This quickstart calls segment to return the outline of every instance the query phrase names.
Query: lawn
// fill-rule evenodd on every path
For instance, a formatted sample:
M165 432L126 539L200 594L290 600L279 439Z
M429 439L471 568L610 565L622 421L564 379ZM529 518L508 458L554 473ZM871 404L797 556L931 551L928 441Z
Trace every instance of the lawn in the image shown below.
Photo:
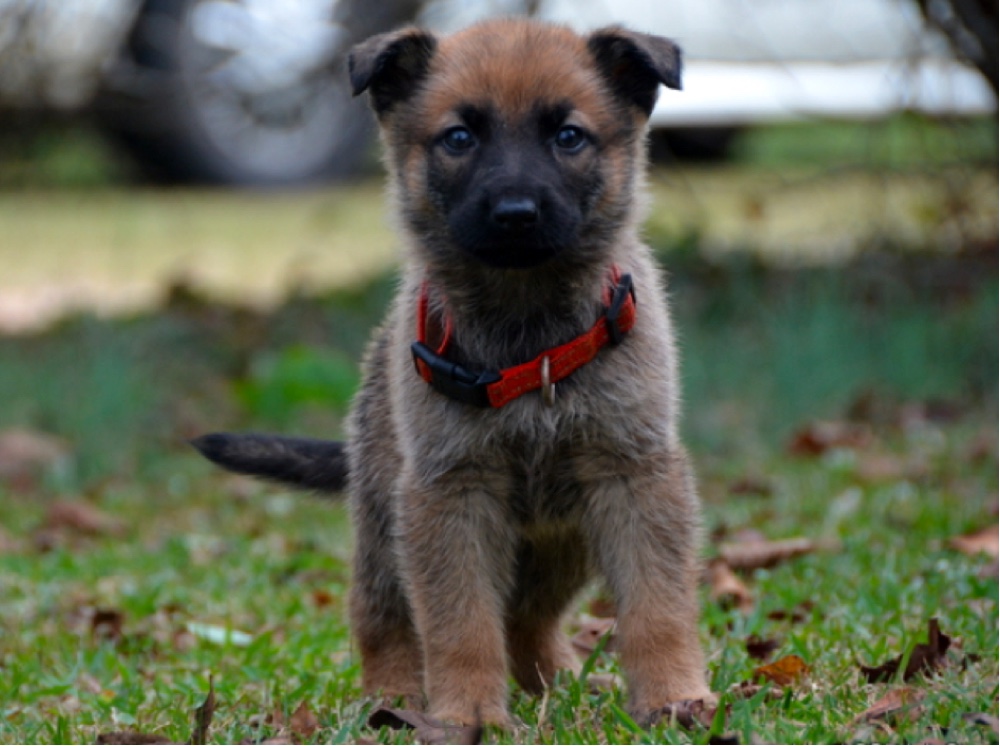
M696 463L706 527L702 633L717 712L675 712L646 729L627 716L625 692L564 679L539 699L512 689L515 731L486 730L485 742L594 743L996 743L998 694L997 461L998 303L995 178L975 164L903 165L889 157L879 170L821 175L800 159L779 179L767 164L678 171L654 177L655 205L646 231L671 275L671 297L681 338L686 406L684 429ZM0 743L155 742L410 742L429 733L368 725L377 703L363 698L344 608L353 540L343 504L217 473L184 442L209 429L263 429L336 437L356 382L359 351L392 292L391 249L376 186L293 196L122 192L104 186L95 195L65 189L0 195L0 256L10 256L12 235L51 251L50 236L93 249L138 247L134 277L153 277L156 299L126 317L81 313L44 330L0 339ZM847 230L825 261L786 251L832 233L803 234L794 207L809 188L815 201L856 200L860 182L901 209ZM185 250L226 256L247 244L247 304L231 305L205 278L174 271L160 254L173 225L185 230ZM616 673L611 609L594 586L566 620L589 670ZM360 259L345 282L289 283L288 257L328 242ZM70 250L66 259L83 278L119 264L118 259L92 265ZM28 260L16 270L25 289L53 274ZM784 152L755 144L777 169L797 142L792 135ZM959 197L947 210L925 195L924 185ZM245 266L218 261L218 279ZM739 217L750 234L724 228ZM994 191L983 207L980 180ZM271 258L269 245L292 246Z

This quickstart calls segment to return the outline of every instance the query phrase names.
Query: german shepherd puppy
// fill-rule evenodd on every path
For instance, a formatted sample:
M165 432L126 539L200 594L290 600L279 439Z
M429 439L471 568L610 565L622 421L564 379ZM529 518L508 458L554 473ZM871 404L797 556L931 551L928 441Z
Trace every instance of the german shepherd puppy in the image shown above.
M347 477L357 538L350 613L362 660L364 690L426 703L431 716L447 721L507 723L507 673L529 692L541 692L561 669L580 670L562 627L563 613L594 572L603 576L617 604L621 664L628 682L631 711L644 718L679 700L710 698L698 636L699 507L688 460L678 436L677 358L662 279L638 233L646 125L661 85L680 88L681 51L665 38L609 27L582 36L566 28L522 20L492 20L443 39L416 27L379 35L354 48L348 62L354 94L367 91L380 126L405 248L402 282L388 316L370 346L345 445L265 436L208 435L194 443L210 458L230 469L315 488L340 489Z

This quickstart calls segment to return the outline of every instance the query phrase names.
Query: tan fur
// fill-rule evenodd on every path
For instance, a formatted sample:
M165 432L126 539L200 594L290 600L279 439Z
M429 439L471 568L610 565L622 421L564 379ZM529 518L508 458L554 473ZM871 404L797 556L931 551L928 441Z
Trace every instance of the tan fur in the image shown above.
M432 716L458 722L507 722L507 672L528 692L540 692L560 669L580 669L562 630L563 613L594 572L603 575L618 605L621 659L634 713L644 717L676 700L709 697L697 629L698 504L690 469L678 435L677 357L660 274L637 234L636 192L643 166L644 111L624 103L583 37L563 28L520 21L493 21L437 42L422 73L420 49L400 63L419 80L411 91L378 108L394 195L407 242L403 279L395 302L367 357L365 380L351 417L349 453L353 516L358 530L351 614L362 657L365 690L416 700L425 694ZM552 262L528 269L498 269L461 260L443 227L447 210L428 180L457 178L461 165L435 153L432 138L456 120L456 108L470 101L497 110L505 127L521 127L538 102L572 104L567 121L596 132L600 145L572 157L556 154L562 174L587 176L596 185L578 241ZM495 369L521 362L590 328L598 315L611 264L634 276L638 318L631 334L558 385L555 406L546 406L534 391L497 410L480 409L445 398L415 374L409 347L415 336L417 298L425 281L435 289L435 312L446 308L454 322L454 348L463 361ZM378 54L398 35L372 41L357 52L357 88L364 89Z

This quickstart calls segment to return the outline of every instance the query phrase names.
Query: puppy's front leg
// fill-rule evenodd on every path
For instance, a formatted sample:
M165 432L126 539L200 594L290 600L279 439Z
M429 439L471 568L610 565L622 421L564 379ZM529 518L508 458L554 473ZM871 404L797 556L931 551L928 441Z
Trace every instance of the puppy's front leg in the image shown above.
M504 635L504 600L509 592L513 574L515 539L514 531L495 492L489 490L490 477L472 468L460 472L452 471L430 484L419 484L416 479L404 479L398 505L399 546L415 620L424 650L426 691L431 715L441 720L470 724L478 721L507 724L507 660Z
M696 497L683 452L652 459L621 477L606 477L591 484L586 529L599 564L617 601L621 664L628 679L631 712L644 719L670 703L688 699L710 698L698 634L697 574L698 524Z

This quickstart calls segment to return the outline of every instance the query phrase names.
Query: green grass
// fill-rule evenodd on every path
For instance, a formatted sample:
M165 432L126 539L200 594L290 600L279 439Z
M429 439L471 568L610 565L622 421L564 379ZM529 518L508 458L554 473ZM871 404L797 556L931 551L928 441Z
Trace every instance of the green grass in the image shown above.
M899 114L887 119L868 122L816 121L750 129L740 135L733 148L733 155L740 162L768 168L798 168L804 165L833 167L858 166L885 168L914 168L972 162L995 164L997 156L997 117L955 118L936 119L913 114Z
M711 728L639 727L627 716L623 692L592 693L578 681L562 680L542 699L511 690L511 706L523 725L513 732L488 731L490 742L704 743L725 733L747 742L996 742L996 734L964 716L998 711L998 588L994 561L950 550L948 538L997 523L997 321L995 140L934 145L928 159L911 147L915 139L943 136L938 124L904 121L886 126L892 141L871 171L853 169L876 131L813 126L764 132L743 142L745 165L655 173L648 234L671 273L671 298L681 341L686 437L696 462L711 557L720 539L748 527L773 538L807 536L829 548L749 575L754 605L745 613L715 602L703 588L701 629L712 683L728 707ZM17 426L63 438L70 453L49 467L13 475L0 454L0 743L92 742L103 732L134 730L185 742L212 680L217 701L210 742L260 741L278 729L255 725L277 710L286 718L304 701L320 720L316 742L413 742L412 733L371 733L345 613L352 539L344 506L224 476L197 458L183 441L211 429L272 429L336 437L368 330L382 315L395 281L384 271L392 252L378 185L299 195L235 195L217 192L69 191L27 179L34 192L0 194L0 308L79 278L78 296L109 300L104 310L165 301L154 311L121 318L73 317L40 334L0 338L0 433ZM922 643L932 616L955 642L942 670L906 683L925 697L913 717L866 725L858 719L868 706L903 683L865 684L857 664L877 665ZM810 677L773 699L765 692L744 700L726 692L754 675L745 644L750 634L780 640L775 657L796 653L811 667ZM874 433L866 448L829 450L817 458L793 457L786 445L797 430L815 421L850 419ZM90 535L42 526L52 503L67 500L97 508L121 523L121 532ZM121 622L121 635L105 638L92 628L95 609ZM246 302L237 308L204 301L189 286ZM598 672L618 670L612 653L591 661ZM734 483L763 483L762 495L743 495ZM167 293L168 278L192 278Z
M19 485L0 483L0 524L17 545L0 556L0 742L91 742L99 733L129 729L185 740L212 676L218 703L210 735L212 742L259 740L274 730L251 725L277 708L289 714L304 700L319 718L318 740L344 742L370 736L344 607L352 539L343 506L217 475L186 448L183 438L212 427L275 427L320 435L338 432L341 392L311 389L313 360L302 361L302 344L338 349L355 360L393 285L388 277L365 290L341 291L322 301L299 299L272 316L228 309L179 295L164 313L117 322L78 320L37 338L0 339L1 428L19 425L56 433L74 445L70 462ZM871 262L841 270L770 270L754 263L716 264L673 251L674 304L683 339L688 435L697 462L708 527L714 534L751 527L772 538L802 535L840 545L751 575L756 604L748 615L704 599L702 628L713 688L721 693L753 675L744 643L749 635L781 638L776 656L797 653L811 666L811 677L778 699L726 697L730 709L716 729L769 742L913 742L945 732L951 741L988 743L995 737L962 714L997 710L997 583L987 561L947 549L947 538L996 522L996 279L967 268L950 277L976 277L966 293L910 273L930 260L887 259L901 286L871 281ZM494 742L705 742L711 733L663 724L635 731L622 692L591 693L577 682L563 681L541 700L512 691L512 708L524 726L513 733L488 732ZM856 663L878 664L922 642L930 616L961 643L946 669L908 683L926 695L919 718L878 728L854 720L895 684L864 684ZM862 452L834 450L815 460L792 457L783 448L792 430L818 418L842 418L848 405L866 391L876 399L875 442ZM123 522L123 535L66 536L39 549L36 531L55 498L83 500ZM902 426L896 413L927 399L948 401L952 418ZM95 636L88 620L93 608L122 612L123 636L115 641ZM249 645L219 643L190 634L192 622L248 633ZM731 494L730 484L743 477L765 478L771 493L757 497ZM307 390L263 407L244 391L293 391ZM897 463L897 473L872 477L865 467L871 457ZM800 623L771 619L770 612L804 607L809 609ZM596 669L616 671L614 656L601 656ZM379 740L410 740L409 735L382 733Z
M190 730L192 710L204 699L211 673L219 702L211 736L216 743L261 738L250 721L278 707L290 711L306 700L321 720L320 739L356 739L364 731L365 706L343 616L350 539L343 508L261 487L242 497L192 459L175 454L160 463L164 479L109 486L93 492L93 502L127 524L125 537L81 540L43 554L28 549L0 559L2 664L0 741L14 743L91 742L97 733L126 728L155 733L183 742ZM758 528L775 537L799 534L842 541L842 549L809 556L754 575L752 583L759 604L748 616L704 602L703 632L714 689L721 692L751 676L754 665L743 648L749 634L782 638L777 655L797 653L812 667L812 678L779 701L733 700L725 729L771 742L918 741L944 727L954 742L990 743L990 734L960 718L966 712L995 711L997 694L997 587L995 578L979 576L985 563L942 548L942 540L989 522L996 488L996 461L972 465L967 454L974 428L962 426L916 432L884 445L889 454L923 452L931 470L924 478L873 484L858 479L846 456L805 463L773 452L763 461L736 458L719 471L704 462L701 469L709 523ZM525 728L514 734L492 733L497 742L703 742L708 733L662 726L634 735L618 713L625 706L620 692L591 695L570 681L551 691L539 724L542 701L514 692L512 703ZM943 673L911 682L928 697L924 715L891 731L862 734L854 719L891 686L863 684L855 662L877 664L919 642L931 616L939 617L943 631L962 640L961 653ZM40 522L47 496L2 494L9 530L28 529ZM765 472L775 489L770 498L722 497L729 472ZM85 616L90 606L123 612L124 636L116 642L93 637ZM190 621L229 627L252 635L249 646L217 644L182 633ZM803 622L772 621L767 613L795 608L805 601L814 605Z

